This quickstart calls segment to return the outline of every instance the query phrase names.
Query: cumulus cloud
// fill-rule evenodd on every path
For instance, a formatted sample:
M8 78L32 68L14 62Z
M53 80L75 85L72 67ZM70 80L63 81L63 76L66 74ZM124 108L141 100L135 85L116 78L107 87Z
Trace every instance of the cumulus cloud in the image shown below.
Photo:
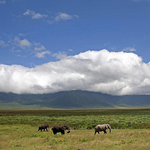
M38 19L48 17L48 15L44 14L36 13L32 10L29 10L29 9L22 15L30 15L32 19Z
M31 68L27 68L22 66L14 65L10 66L1 64L0 67L0 92L27 93L49 93L61 91L72 90L83 90L101 92L110 94L115 95L142 94L150 94L150 62L146 64L142 60L142 58L137 55L133 53L119 52L110 52L104 49L99 51L87 51L74 56L69 56L56 62L51 62Z

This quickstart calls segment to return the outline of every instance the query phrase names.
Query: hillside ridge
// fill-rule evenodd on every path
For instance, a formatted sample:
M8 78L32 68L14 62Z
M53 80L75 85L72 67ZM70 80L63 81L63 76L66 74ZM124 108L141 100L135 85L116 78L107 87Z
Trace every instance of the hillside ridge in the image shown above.
M83 91L77 90L73 90L75 91L64 91L55 93L41 94L24 94L4 93L0 92L0 102L5 104L10 103L17 103L23 105L38 105L42 107L67 109L80 108L114 108L121 107L132 108L136 107L141 108L146 107L150 107L150 95L131 95L119 96L115 96L98 92Z

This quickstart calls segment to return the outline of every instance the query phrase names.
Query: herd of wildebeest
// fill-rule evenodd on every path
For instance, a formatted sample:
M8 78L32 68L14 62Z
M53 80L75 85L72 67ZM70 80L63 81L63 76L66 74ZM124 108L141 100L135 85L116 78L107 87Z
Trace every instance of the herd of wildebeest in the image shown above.
M54 134L57 134L59 132L64 135L65 134L65 130L68 130L67 134L68 132L69 134L71 130L70 130L69 126L64 124L65 125L54 125L52 129L49 128L49 124L42 124L41 126L40 124L38 131L41 130L41 131L44 130L44 131L47 130L45 131L52 130ZM99 124L95 126L95 134L98 132L99 135L99 132L103 131L105 135L106 132L107 134L106 129L110 129L109 130L111 134L111 126L108 124Z

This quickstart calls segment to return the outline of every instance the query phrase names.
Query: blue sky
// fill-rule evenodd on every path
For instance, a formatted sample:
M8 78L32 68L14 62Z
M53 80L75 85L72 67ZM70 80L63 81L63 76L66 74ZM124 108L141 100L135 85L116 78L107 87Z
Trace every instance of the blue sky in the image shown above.
M24 72L30 72L32 75L27 78L25 76L26 84L31 80L29 78L34 74L37 81L35 84L29 84L27 88L40 89L31 93L42 93L55 92L63 90L69 90L78 89L94 91L98 91L110 94L139 94L141 88L137 90L138 87L145 87L140 94L150 94L150 92L146 90L150 85L150 76L147 72L150 68L150 14L150 0L83 0L14 0L0 0L0 53L1 79L4 75L7 76L6 82L0 83L0 91L5 92L26 93L31 92L25 89L18 91L12 90L16 84L16 78L6 75L8 72L14 74L20 70ZM67 61L71 64L75 58L80 58L82 54L82 59L87 58L93 60L92 54L97 57L101 55L111 62L109 58L114 58L125 65L125 68L129 66L128 62L133 61L133 58L138 59L136 66L141 65L139 72L143 72L144 75L138 79L138 83L133 86L137 89L129 92L132 88L133 89L130 83L126 85L124 80L114 79L114 73L110 78L111 83L115 81L116 88L113 90L102 90L102 84L107 83L101 79L97 79L101 85L98 86L94 84L91 88L83 87L83 83L88 86L92 83L83 82L87 74L75 69L71 71L68 67ZM52 72L60 75L59 69L53 70L57 65L65 63L60 67L69 70L68 75L64 75L63 81L67 79L68 82L73 80L72 84L78 79L78 82L82 77L82 82L81 86L68 86L64 88L62 80L56 87L52 87L59 79L52 79L56 82L51 81ZM41 83L38 74L42 69L44 75L48 74L50 80L45 80L45 84ZM117 82L121 83L121 88L125 88L130 87L128 92L118 92L119 88ZM3 84L7 84L11 88L7 92L6 87L2 88ZM75 77L75 74L80 74L80 79ZM103 65L108 69L104 64L98 64L99 60L98 59L96 65ZM135 78L132 74L128 73L129 77ZM147 85L138 85L143 81ZM37 74L35 73L38 67L39 70ZM143 70L144 65L148 68ZM101 75L101 71L99 69L99 75ZM17 88L18 90L20 88L19 84ZM89 72L94 73L91 69ZM75 66L75 68L79 68L79 66ZM119 75L123 75L121 71ZM50 70L49 73L45 70ZM125 61L123 57L127 58ZM10 82L8 84L8 77ZM5 70L4 74L1 73ZM116 65L113 69L115 70ZM89 57L87 57L87 52ZM70 62L65 60L70 60ZM107 72L104 75L106 76Z

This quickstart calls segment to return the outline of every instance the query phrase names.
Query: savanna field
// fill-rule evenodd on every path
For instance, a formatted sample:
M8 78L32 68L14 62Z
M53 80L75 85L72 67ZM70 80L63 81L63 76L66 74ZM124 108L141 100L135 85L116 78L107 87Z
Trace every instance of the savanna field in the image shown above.
M87 150L112 149L121 149L125 150L130 149L143 150L150 150L150 109L78 109L74 110L69 110L0 110L0 149L5 150L35 150L33 149L42 150L50 149L53 150L75 150L80 147L82 147ZM71 132L64 135L57 133L57 135L53 135L52 131L38 131L39 124L48 123L51 129L55 124L67 124L71 128ZM108 129L106 134L102 133L94 135L94 129L95 125L107 123L111 124L112 130L110 134Z

